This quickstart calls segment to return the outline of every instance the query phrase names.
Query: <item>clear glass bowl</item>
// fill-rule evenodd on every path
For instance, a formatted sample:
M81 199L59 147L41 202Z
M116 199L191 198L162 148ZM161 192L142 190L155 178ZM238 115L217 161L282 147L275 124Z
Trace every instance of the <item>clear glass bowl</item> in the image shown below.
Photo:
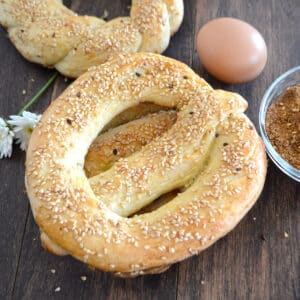
M278 152L274 149L268 137L265 126L266 114L270 105L278 100L282 95L288 87L299 84L300 82L300 66L298 66L292 69L291 69L276 79L271 85L265 93L262 100L260 107L259 116L259 125L261 134L266 147L267 152L269 156L278 168L290 177L299 182L300 182L300 171L291 165L280 156Z

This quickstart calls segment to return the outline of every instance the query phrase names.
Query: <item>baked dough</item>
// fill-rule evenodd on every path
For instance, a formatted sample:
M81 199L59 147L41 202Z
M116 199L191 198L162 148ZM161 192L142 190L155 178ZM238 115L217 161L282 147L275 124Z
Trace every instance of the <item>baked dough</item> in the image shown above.
M162 53L168 46L171 37L179 28L182 22L184 9L183 0L133 0L131 8L130 17L120 17L107 22L95 17L87 16L79 16L64 6L61 0L0 0L0 23L7 28L11 40L25 58L48 67L53 67L66 76L71 77L77 77L87 70L90 66L101 64L118 53L149 52Z
M26 186L35 220L48 241L58 246L60 254L67 253L95 268L113 272L120 276L133 276L164 271L169 265L202 251L234 228L256 201L262 189L266 173L266 157L263 144L253 125L243 113L247 107L247 102L238 94L213 89L187 66L172 59L153 54L138 53L126 55L97 67L93 67L72 84L46 111L31 137L27 153L26 166ZM84 171L85 156L91 144L105 125L115 116L132 106L145 101L176 109L177 118L174 124L164 133L127 158L122 158L106 171L88 179ZM143 207L148 205L160 196L175 189L182 189L173 199L150 213L135 214Z

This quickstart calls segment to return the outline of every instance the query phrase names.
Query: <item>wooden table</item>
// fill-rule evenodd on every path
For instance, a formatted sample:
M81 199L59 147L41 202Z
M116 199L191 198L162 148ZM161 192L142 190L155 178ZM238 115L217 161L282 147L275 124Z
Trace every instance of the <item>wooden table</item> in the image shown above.
M299 184L285 176L270 161L265 188L257 203L233 232L199 255L173 266L164 274L123 280L101 272L88 269L85 265L69 257L59 258L46 253L40 245L39 232L33 220L24 186L24 154L16 146L12 158L0 162L0 250L0 299L198 299L300 299L300 193ZM182 27L173 39L165 54L185 62L215 87L240 92L249 102L248 114L257 126L259 105L265 90L276 77L288 69L300 64L300 0L259 0L255 1L237 0L226 1L208 0L186 0L185 5L185 17ZM209 20L221 16L238 17L253 24L265 37L269 51L269 58L267 66L262 75L251 83L240 85L225 85L210 77L200 64L195 51L195 35L200 26ZM6 31L0 29L0 55L1 59L0 78L0 116L8 116L16 113L24 104L47 80L53 72L28 62L21 57L7 38ZM79 13L102 15L106 8L109 12L109 18L128 13L130 1L83 1L74 1L66 3ZM51 100L57 96L68 83L61 76L32 110L42 113ZM87 281L81 281L81 276L87 276ZM57 287L61 288L60 292L54 292ZM284 232L289 236L284 238Z

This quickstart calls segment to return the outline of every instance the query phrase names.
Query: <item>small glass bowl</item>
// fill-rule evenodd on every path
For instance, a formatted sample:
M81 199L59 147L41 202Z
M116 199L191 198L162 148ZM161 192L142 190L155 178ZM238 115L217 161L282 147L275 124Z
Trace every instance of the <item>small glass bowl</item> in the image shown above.
M274 148L271 143L268 137L266 130L265 124L267 111L272 103L277 101L282 95L288 87L296 85L300 83L300 66L291 69L276 79L267 90L264 95L260 106L259 117L259 125L261 134L266 147L267 152L269 156L278 168L290 177L299 182L300 182L300 170L297 169L284 160Z

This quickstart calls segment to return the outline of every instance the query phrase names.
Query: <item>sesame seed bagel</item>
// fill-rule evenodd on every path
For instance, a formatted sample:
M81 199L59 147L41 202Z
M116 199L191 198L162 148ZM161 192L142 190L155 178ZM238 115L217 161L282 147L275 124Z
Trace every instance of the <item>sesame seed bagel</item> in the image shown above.
M55 253L68 254L98 269L109 271L121 276L133 276L164 271L169 265L202 251L234 228L256 201L263 187L266 171L266 157L263 144L254 127L244 113L248 103L238 94L213 89L187 66L177 61L155 54L138 53L125 55L89 70L73 83L46 111L32 135L27 152L26 167L26 185L34 217L42 232L45 246ZM136 152L115 162L109 169L88 179L84 171L85 157L90 146L104 127L112 119L123 111L144 101L175 109L177 113L176 120L170 128ZM170 201L148 213L136 213L164 194L177 189L181 191Z
M56 0L1 0L0 5L0 23L8 29L9 37L21 54L30 61L49 67L55 68L61 73L69 77L77 77L87 70L91 66L103 63L118 53L150 52L161 53L167 48L171 37L179 28L182 22L184 11L183 0L133 0L131 8L130 17L120 17L107 22L99 18L88 16L79 16L63 5L62 1Z

